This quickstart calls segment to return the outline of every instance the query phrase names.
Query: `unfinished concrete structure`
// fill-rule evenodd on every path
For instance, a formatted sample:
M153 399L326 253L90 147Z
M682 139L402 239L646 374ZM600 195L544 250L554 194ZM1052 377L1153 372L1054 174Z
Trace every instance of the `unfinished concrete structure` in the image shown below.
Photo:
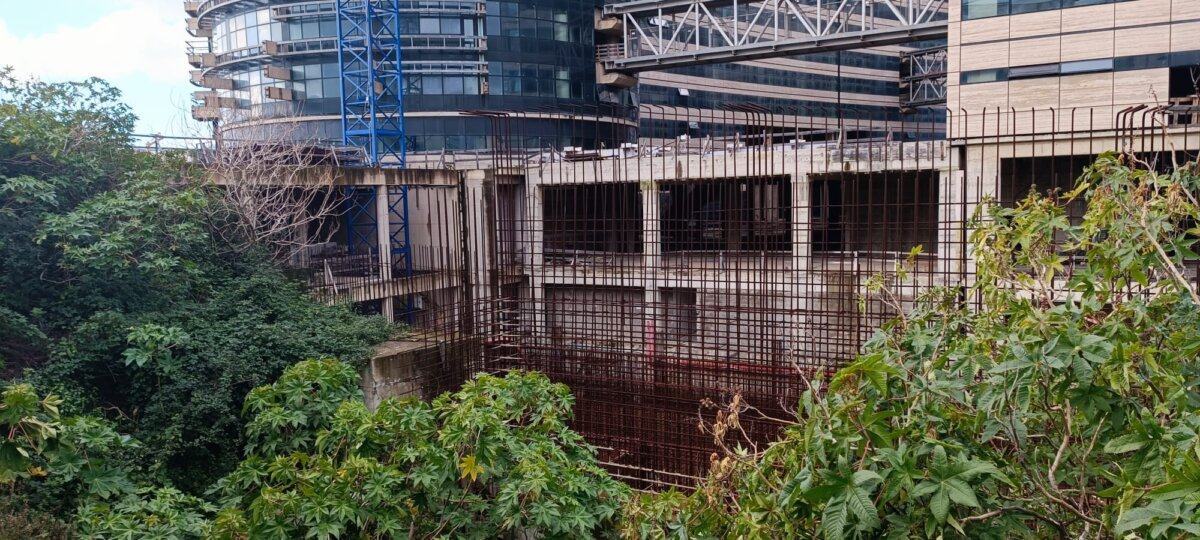
M488 170L347 171L337 184L348 190L346 220L330 245L296 261L321 297L384 313L415 329L407 342L390 344L364 378L369 399L408 394L428 395L454 386L474 372L532 368L570 385L577 398L575 426L597 445L614 473L648 486L687 485L705 470L713 441L696 426L710 411L704 403L740 396L749 407L741 422L754 442L768 441L778 426L766 416L784 416L811 378L850 361L880 325L933 286L962 287L971 283L970 220L987 201L1010 203L1034 189L1045 192L1068 187L1095 156L1105 151L1126 151L1159 168L1196 159L1200 144L1195 93L1181 86L1164 97L1150 92L1192 70L1186 66L1077 74L1067 63L1078 59L1061 52L1053 75L981 83L970 72L995 68L974 52L995 49L1011 63L1027 59L1025 40L1052 39L1062 47L1092 33L1112 37L1151 28L1170 37L1192 25L1178 2L1134 1L967 19L962 8L977 9L986 2L950 2L950 101L945 118L917 123L867 115L848 119L732 104L720 110L682 108L670 112L676 132L662 131L642 144L600 148L548 146L535 153L510 151L523 138L521 114L475 114L490 123ZM390 218L401 186L408 186L412 264L401 268L390 256L397 231ZM884 137L838 138L849 122L872 133L915 132L914 143ZM689 126L734 114L739 120L699 138ZM1110 21L1088 15L1097 30L1067 28L1095 10L1114 14ZM1058 20L1049 37L1024 36L1030 26ZM871 294L870 283L882 278L891 294ZM584 116L567 133L598 128ZM1137 25L1116 17L1140 6Z

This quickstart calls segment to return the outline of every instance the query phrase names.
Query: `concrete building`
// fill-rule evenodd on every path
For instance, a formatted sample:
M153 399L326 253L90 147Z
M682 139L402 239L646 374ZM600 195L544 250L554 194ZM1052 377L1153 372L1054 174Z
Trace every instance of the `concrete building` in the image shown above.
M699 102L659 107L640 144L564 153L558 143L490 170L342 171L338 184L358 188L346 243L363 247L307 267L313 288L409 322L422 346L393 345L366 378L370 399L446 388L473 372L533 368L570 385L577 398L575 425L598 447L613 472L646 485L685 485L705 470L713 439L696 428L712 403L734 395L768 415L785 415L814 373L833 371L854 357L879 326L933 287L971 284L970 219L988 199L1009 203L1033 189L1048 191L1071 186L1083 168L1103 151L1126 151L1157 167L1195 159L1200 151L1196 82L1200 3L1163 0L1051 0L953 0L948 7L948 104L936 129L946 137L827 137L850 123L863 134L903 133L910 128L904 116L848 111L835 120L815 113L824 107L769 109L723 118ZM643 90L687 97L799 87L779 94L802 99L828 99L827 90L802 86L834 68L816 58L748 62L643 76ZM410 186L412 244L427 254L398 276L388 248L399 233L391 217L400 186ZM751 439L764 442L775 433L773 422L747 414L741 421ZM866 80L891 84L890 70L845 65L840 68ZM716 115L728 137L692 136ZM592 119L578 118L563 128L587 130ZM515 126L528 118L517 114L494 121ZM862 92L863 99L885 101L882 93Z

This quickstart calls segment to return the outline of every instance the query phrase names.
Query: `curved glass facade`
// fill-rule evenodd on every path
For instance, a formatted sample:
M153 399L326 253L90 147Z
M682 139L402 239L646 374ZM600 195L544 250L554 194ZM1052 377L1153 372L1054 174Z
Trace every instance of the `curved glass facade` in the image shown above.
M411 152L433 152L483 150L489 148L490 120L459 114L474 110L528 112L529 117L514 120L510 130L530 146L612 146L636 137L632 110L600 103L596 89L593 19L597 3L591 0L530 0L513 1L401 0L407 144ZM211 92L225 110L225 132L232 135L267 125L289 125L299 137L340 140L340 92L335 5L332 1L271 0L228 2L210 0L200 8L199 19L211 32L208 45L212 60L205 64L202 76L223 81ZM597 117L595 129L581 129L572 114Z

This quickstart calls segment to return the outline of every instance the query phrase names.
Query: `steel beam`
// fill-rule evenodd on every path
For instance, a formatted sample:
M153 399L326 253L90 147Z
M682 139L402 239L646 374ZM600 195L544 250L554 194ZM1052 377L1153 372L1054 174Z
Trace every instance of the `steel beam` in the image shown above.
M605 61L605 70L625 73L634 73L703 64L754 60L801 54L851 50L900 44L927 39L941 39L947 37L947 25L943 21L892 29L841 33L826 37L808 37L733 46L701 48L695 50L655 55L631 56Z
M606 71L628 73L700 64L751 60L791 55L886 46L921 40L946 38L948 0L631 0L606 6L603 13L611 20L620 18L623 32L621 44L610 44L616 53L607 52L601 57Z

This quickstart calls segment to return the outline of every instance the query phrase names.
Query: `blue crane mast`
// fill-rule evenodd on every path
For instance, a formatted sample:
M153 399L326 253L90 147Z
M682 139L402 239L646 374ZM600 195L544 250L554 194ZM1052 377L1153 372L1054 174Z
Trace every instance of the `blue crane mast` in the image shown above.
M404 114L400 0L337 0L338 54L341 83L341 124L343 145L363 148L368 167L403 168L406 163L406 146ZM376 196L386 196L391 229L389 240L394 277L412 277L413 271L409 211L409 187L403 186L382 186L378 189L348 188L346 220L351 252L359 245L369 246L378 225ZM407 311L411 320L412 302L409 298Z

